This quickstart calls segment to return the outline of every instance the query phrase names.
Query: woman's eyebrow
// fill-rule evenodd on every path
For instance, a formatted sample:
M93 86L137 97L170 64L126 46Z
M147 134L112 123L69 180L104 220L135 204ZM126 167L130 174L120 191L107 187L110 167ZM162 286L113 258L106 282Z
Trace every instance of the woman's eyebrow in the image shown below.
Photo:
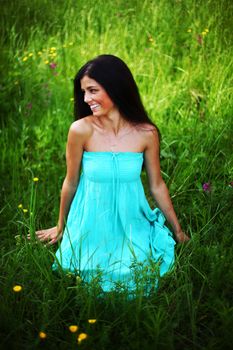
M95 86L90 85L92 86L87 86L86 89L89 89L98 88ZM81 90L84 91L85 89L81 87Z

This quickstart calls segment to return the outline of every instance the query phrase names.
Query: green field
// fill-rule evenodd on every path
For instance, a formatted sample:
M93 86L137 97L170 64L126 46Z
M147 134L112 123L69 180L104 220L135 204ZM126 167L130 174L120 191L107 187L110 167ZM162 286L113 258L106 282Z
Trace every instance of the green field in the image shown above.
M92 349L137 350L204 349L215 350L232 348L233 330L233 219L233 98L233 3L229 0L114 0L13 0L7 1L1 0L1 15L1 128L0 133L1 165L1 200L0 349ZM69 126L73 120L73 79L79 68L89 59L104 53L113 54L122 58L133 72L148 114L161 130L161 170L170 191L176 212L183 228L192 238L186 245L176 245L176 262L173 270L160 280L158 289L148 297L143 297L139 290L134 299L128 299L126 291L116 291L102 296L96 283L88 287L71 275L55 275L50 269L56 247L48 248L33 240L29 243L25 237L29 231L33 235L36 229L57 225L60 191L66 170L65 148ZM149 194L146 174L143 170L142 179L151 206L156 205ZM69 325L78 325L78 332L71 333ZM87 338L78 342L79 333L87 333ZM17 292L12 289L18 285L23 288ZM47 334L43 340L40 336L40 332ZM88 323L89 319L96 319L96 323Z

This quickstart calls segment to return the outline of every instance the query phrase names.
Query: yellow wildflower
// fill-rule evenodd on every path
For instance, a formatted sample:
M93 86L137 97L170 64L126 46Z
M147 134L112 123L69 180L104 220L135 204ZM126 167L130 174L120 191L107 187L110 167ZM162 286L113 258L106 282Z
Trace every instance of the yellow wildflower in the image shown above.
M70 278L74 277L72 276L74 275L70 272L66 273L66 276Z
M32 57L33 55L33 53L29 53L29 55L27 56Z
M24 62L28 60L28 57L25 56L22 60Z
M189 33L193 32L192 31L192 29L190 28L186 31Z
M40 55L41 57L42 53L41 50L40 52L39 50L38 55Z
M88 319L88 321L91 325L92 324L96 323L97 320L95 319Z
M208 33L204 31L203 31L202 34L202 36L204 36Z
M56 48L55 47L51 47L50 50L52 51L56 51Z
M46 64L49 64L49 61L47 60L43 62Z
M34 177L33 180L34 182L38 182L39 180L39 178L38 177Z
M77 339L78 343L80 343L88 337L86 333L80 333Z
M22 206L21 202L18 206L19 209L23 208L23 204Z
M73 333L77 332L78 330L78 326L76 325L70 325L69 328L70 332Z
M74 99L73 97L71 98L70 99L71 102L75 100Z
M76 282L77 284L81 284L82 280L83 279L79 276L76 277Z
M23 209L23 212L26 213L28 212L28 209Z
M39 336L41 339L45 339L47 336L47 334L45 332L41 331L39 332Z
M209 31L209 29L207 28L204 30L207 34Z
M22 286L20 285L16 285L13 287L13 291L19 293L17 292L21 292L22 288Z

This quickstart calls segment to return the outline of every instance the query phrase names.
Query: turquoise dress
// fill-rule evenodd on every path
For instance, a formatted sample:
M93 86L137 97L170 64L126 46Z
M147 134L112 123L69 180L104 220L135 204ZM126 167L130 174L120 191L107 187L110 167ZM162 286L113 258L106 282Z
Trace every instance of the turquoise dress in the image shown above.
M123 285L132 291L146 271L151 271L151 267L157 268L158 275L162 276L172 267L174 260L174 248L175 242L170 231L164 224L165 220L164 216L158 208L152 210L145 195L140 175L142 170L143 158L143 152L90 152L84 151L82 161L82 169L78 186L70 208L62 240L56 253L53 265L54 270L60 269L74 273L80 276L83 281L89 282L98 277L103 291L108 292ZM156 284L156 277L153 283Z

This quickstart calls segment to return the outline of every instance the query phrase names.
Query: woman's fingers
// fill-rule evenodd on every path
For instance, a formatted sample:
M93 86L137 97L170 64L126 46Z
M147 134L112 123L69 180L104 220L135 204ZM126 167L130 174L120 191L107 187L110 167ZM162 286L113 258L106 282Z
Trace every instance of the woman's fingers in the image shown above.
M190 240L190 236L189 238L184 232L184 238L183 238L185 242Z
M43 242L49 239L50 238L48 238L45 236L39 236L39 238L36 234L36 238L41 241ZM31 236L29 233L27 236L28 241L29 240L31 240Z
M40 230L35 232L35 236L38 240L42 242L46 242L50 245L56 243L62 237L62 233L57 231L57 226L48 229L42 230ZM28 234L27 237L30 241L31 237L30 234Z
M58 238L54 238L50 240L48 244L51 245L55 244L58 240Z
M57 233L56 231L56 234L51 240L49 243L50 245L51 243L51 245L55 243L59 240L61 239L62 235L62 233Z
M190 240L190 236L189 238L184 232L178 232L180 233L176 234L176 236L178 243L184 243Z
M48 238L48 234L46 232L42 231L38 231L36 232L36 236L41 242L42 240L42 242L47 240Z
M57 227L52 227L54 228L50 228L45 230L36 231L36 236L37 236L39 240L44 240L42 241L48 240L54 238L54 237L57 233Z
M46 235L42 236L38 237L38 238L41 242L45 242L49 240L50 239L48 235Z
M48 236L50 232L49 233L50 230L49 229L47 230L36 231L36 235L38 238L43 237L44 237Z
M45 238L47 236L45 235L47 234L43 233L38 234L39 231L35 232L35 234L36 238L40 239L40 240ZM27 240L28 238L30 241L31 237L31 235L30 232L27 236ZM41 230L40 232L42 232Z

